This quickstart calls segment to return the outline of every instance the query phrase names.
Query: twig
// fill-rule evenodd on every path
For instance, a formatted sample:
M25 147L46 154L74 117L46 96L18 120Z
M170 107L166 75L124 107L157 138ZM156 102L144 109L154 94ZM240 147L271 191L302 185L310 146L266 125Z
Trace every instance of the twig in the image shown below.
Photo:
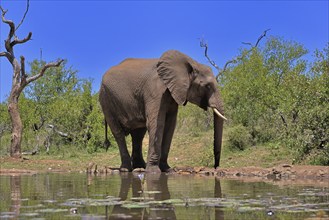
M17 26L15 30L16 32L18 30L22 23L23 23L26 16L28 12L29 8L29 0L27 0L27 5L26 10L20 22Z
M208 44L204 42L204 41L201 37L200 42L200 47L204 47L205 49L204 54L207 59L208 59L209 63L213 66L219 71L220 71L220 69L218 65L211 59L210 58L208 55Z
M200 41L200 47L204 47L205 49L204 54L207 59L212 66L217 69L218 72L216 76L216 79L219 83L219 79L221 75L225 72L230 64L232 64L236 63L240 60L242 60L245 55L242 55L237 57L230 60L225 63L223 69L222 69L216 64L214 60L211 59L208 55L208 44L203 41L205 40L201 38ZM249 54L253 49L258 47L259 42L265 37L267 33L270 29L268 29L263 32L263 33L257 40L254 46L253 44L249 42L242 42L242 44L249 45L251 46L251 49L248 50L246 54Z
M263 33L258 39L254 47L257 47L259 43L262 39L263 38L266 36L267 32L271 30L272 29L268 29L263 32Z
M44 65L38 74L28 77L26 81L28 85L31 81L32 82L38 79L43 76L47 69L52 67L56 67L60 66L61 63L65 61L62 59L59 60L55 62L48 63Z

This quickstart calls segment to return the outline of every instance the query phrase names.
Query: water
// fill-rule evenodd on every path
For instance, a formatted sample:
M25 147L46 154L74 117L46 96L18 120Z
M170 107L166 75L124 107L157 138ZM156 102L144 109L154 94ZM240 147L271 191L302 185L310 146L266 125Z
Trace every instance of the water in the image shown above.
M214 177L191 175L140 175L131 173L115 174L104 176L89 176L85 174L60 174L50 173L46 174L11 176L0 176L0 219L144 219L300 219L328 217L329 211L329 186L325 183L319 184L315 181L305 185L286 185L281 183L251 182L236 180L219 179Z

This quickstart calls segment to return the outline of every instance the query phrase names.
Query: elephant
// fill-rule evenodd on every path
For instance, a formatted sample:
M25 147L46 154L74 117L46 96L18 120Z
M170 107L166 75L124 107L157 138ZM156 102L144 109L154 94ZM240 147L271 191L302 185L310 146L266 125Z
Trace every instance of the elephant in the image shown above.
M197 62L190 57L176 50L168 50L162 54L160 58L152 59L129 58L114 66L107 71L103 76L99 93L99 100L105 119L105 127L109 126L116 141L120 152L121 162L120 170L130 171L136 168L146 168L146 172L168 172L172 171L167 161L171 143L175 128L178 109L178 105L184 105L188 102L195 104L206 111L208 107L214 110L214 156L215 160L214 165L215 168L219 166L222 141L223 124L226 119L224 115L223 104L216 79L210 67ZM146 165L142 153L142 141L147 130L149 137L149 145ZM131 158L128 151L125 136L131 135L132 139L132 153ZM108 142L107 133L106 135L106 142Z

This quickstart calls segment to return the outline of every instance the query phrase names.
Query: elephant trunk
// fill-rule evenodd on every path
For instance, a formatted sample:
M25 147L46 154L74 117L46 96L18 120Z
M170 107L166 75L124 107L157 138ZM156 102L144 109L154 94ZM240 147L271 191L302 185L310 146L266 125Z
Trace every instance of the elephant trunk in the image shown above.
M214 167L215 169L219 166L221 153L222 143L223 129L224 119L227 119L221 114L220 114L221 116L218 115L219 111L218 114L214 109Z

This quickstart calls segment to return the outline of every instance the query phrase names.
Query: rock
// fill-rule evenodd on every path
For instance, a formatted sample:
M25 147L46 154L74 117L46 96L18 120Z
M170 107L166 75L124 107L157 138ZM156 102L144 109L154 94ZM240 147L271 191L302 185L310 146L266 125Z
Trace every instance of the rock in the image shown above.
M78 213L78 209L76 208L71 208L70 211L71 214L77 214Z
M95 168L93 172L95 173L93 174L97 174L98 173L98 169L97 164L95 164Z
M194 170L194 172L199 173L199 172L204 170L206 168L202 167L195 167Z
M282 167L285 168L292 168L294 166L287 164L283 164Z
M90 162L87 167L86 170L87 173L92 173L92 170L95 164L92 162Z
M185 175L190 175L191 173L187 171L181 171L181 170L176 173L180 174Z
M204 170L199 172L198 173L198 174L203 175L207 175L208 176L212 174L210 171Z
M322 177L324 177L326 173L322 170L319 170L317 176Z
M237 172L232 175L239 177L243 174L239 173L241 172Z

